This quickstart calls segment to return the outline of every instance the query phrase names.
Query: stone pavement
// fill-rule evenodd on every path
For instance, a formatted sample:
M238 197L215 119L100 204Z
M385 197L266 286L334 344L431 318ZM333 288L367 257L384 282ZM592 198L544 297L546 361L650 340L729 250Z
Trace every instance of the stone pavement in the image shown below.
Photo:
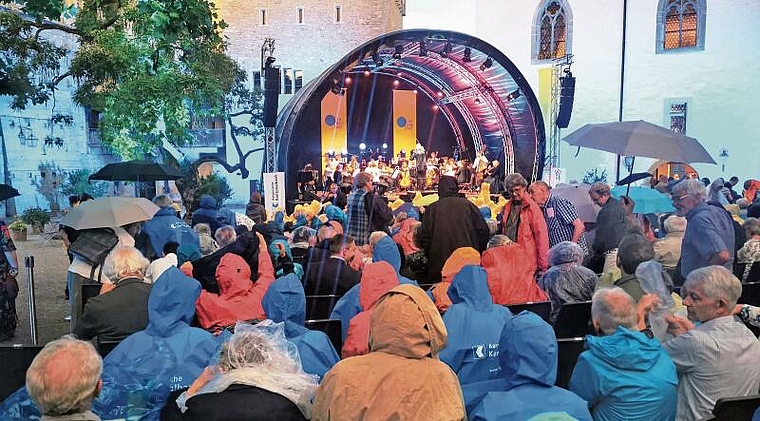
M15 242L20 266L18 280L20 289L19 295L16 299L16 307L19 321L15 337L8 341L0 342L0 345L19 344L32 344L31 338L29 316L27 300L28 295L27 278L27 272L24 266L24 256L33 254L35 262L34 270L38 344L44 344L69 332L69 323L63 319L68 312L68 303L64 299L64 290L69 262L60 240L52 240L42 247L39 235L29 235L26 242Z

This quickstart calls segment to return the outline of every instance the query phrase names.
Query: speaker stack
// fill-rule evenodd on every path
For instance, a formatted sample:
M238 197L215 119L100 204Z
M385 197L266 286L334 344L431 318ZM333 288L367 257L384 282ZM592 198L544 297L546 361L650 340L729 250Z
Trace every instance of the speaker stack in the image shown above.
M568 71L564 76L560 78L560 85L561 89L560 94L560 103L558 115L556 121L556 125L560 128L567 128L569 124L571 116L574 99L575 84L576 80Z
M278 99L281 88L280 83L281 75L279 67L275 67L270 64L265 69L265 87L264 110L264 127L275 127L278 111Z

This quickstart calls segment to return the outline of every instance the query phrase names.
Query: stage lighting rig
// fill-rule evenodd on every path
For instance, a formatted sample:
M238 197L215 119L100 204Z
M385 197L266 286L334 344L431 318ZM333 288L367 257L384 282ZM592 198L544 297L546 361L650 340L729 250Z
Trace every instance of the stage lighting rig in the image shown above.
M508 94L505 98L506 102L509 102L520 97L521 95L521 93L519 89L517 89L512 92Z
M444 58L448 58L448 56L451 52L453 48L451 43L449 42L447 42L444 46L442 51L440 55Z
M493 65L493 60L489 57L481 64L480 69L482 71L484 71L489 68Z
M424 39L419 42L419 55L420 57L424 57L427 56L427 51L426 42Z
M472 61L471 56L471 49L470 47L466 47L464 50L463 57L463 61L466 62L470 62Z

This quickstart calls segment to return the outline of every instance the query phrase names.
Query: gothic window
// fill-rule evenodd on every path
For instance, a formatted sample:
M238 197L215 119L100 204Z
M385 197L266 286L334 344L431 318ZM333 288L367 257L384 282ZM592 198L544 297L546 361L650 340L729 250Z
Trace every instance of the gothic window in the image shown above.
M563 57L571 52L572 24L572 17L570 8L565 0L542 0L535 14L533 34L533 60L537 61L550 60Z
M661 53L673 50L704 50L704 41L706 14L706 5L705 0L660 0L660 6L658 10L658 17L657 52Z

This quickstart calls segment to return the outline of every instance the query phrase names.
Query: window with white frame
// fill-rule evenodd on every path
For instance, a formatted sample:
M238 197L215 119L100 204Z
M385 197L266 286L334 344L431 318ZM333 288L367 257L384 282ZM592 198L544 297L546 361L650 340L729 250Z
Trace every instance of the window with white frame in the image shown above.
M563 57L567 54L571 54L572 28L572 14L568 3L564 0L543 0L537 9L534 18L532 44L532 57L533 61L539 61L550 60Z

